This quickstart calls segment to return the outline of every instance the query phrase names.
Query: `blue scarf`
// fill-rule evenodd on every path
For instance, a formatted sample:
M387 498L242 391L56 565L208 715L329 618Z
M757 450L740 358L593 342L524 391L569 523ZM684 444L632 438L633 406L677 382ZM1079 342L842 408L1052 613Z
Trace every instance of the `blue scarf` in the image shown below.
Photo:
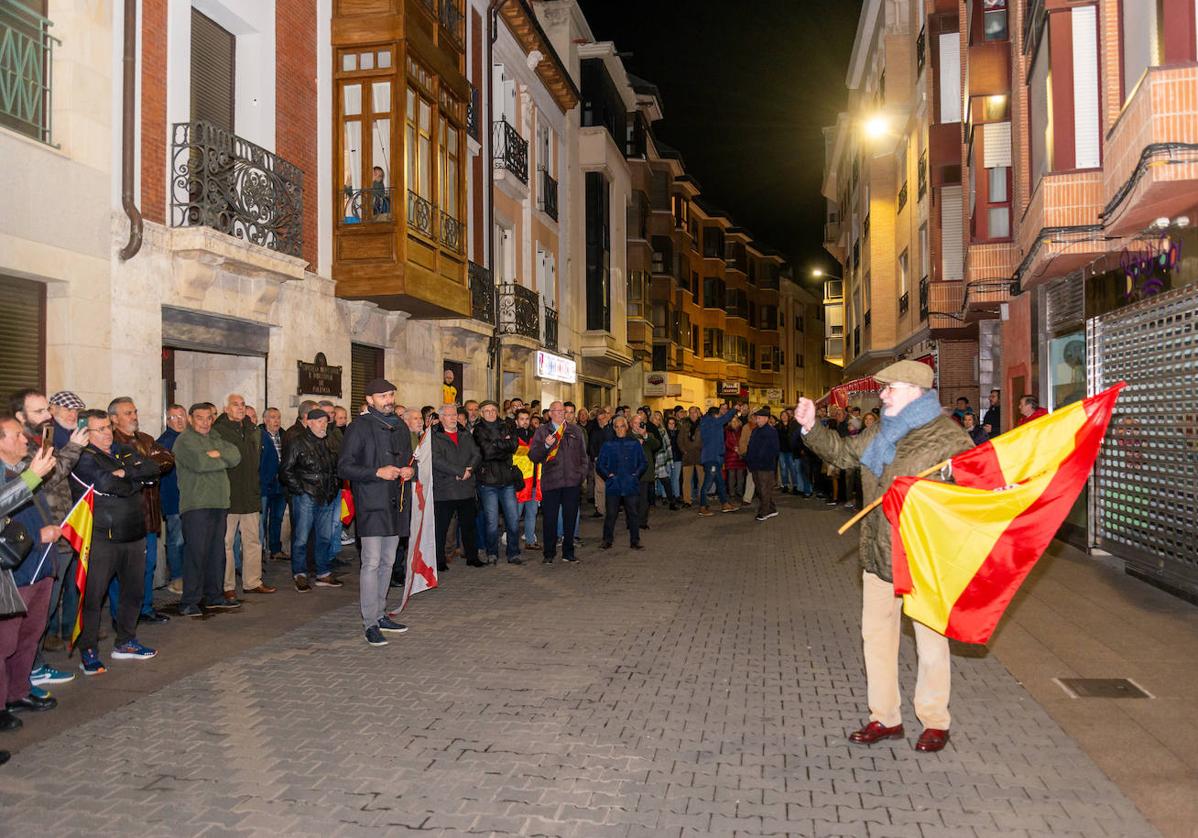
M389 428L393 430L397 428L401 422L401 418L393 413L387 414L382 412L372 406L368 406L368 412L383 423Z
M895 458L897 444L909 431L926 425L943 414L937 392L929 389L919 398L905 406L896 416L890 417L882 415L879 429L866 448L860 459L861 464L875 475L880 477L883 471Z

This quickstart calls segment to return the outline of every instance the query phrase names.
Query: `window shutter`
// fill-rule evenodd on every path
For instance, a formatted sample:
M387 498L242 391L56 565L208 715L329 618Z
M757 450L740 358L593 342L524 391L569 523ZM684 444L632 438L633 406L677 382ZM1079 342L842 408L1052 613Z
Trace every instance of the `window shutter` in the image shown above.
M191 119L205 121L231 132L234 128L235 96L235 36L201 13L192 8L191 51Z
M964 258L963 247L963 192L960 186L942 187L941 214L942 244L942 279L946 281L962 279Z
M353 343L351 347L351 399L349 407L351 421L365 402L364 390L367 383L375 378L383 376L383 360L384 350L376 347Z
M993 123L984 125L984 137L983 141L984 153L984 167L988 169L1000 167L1008 167L1012 166L1011 147L1011 122Z
M1097 22L1096 6L1074 8L1072 13L1073 82L1075 125L1075 167L1079 169L1096 168L1101 165L1101 154L1099 120L1099 88L1098 65Z
M0 393L8 394L27 387L45 388L45 286L36 282L0 276L0 294L4 299L4 325L0 332Z
M940 73L940 123L961 122L961 88L960 37L956 31L939 35Z

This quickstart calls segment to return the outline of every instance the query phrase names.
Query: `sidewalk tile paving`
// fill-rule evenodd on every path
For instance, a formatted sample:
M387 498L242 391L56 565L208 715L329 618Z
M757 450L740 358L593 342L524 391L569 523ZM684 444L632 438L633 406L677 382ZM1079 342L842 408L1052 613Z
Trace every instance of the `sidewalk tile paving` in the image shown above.
M343 607L255 649L198 671L114 711L19 752L0 773L0 833L160 835L434 835L495 834L561 836L826 835L903 838L1066 835L1145 836L1157 834L1131 803L995 658L982 649L954 645L953 737L947 750L930 756L912 750L920 726L906 703L907 739L865 749L848 744L845 736L867 718L859 638L860 595L854 539L834 535L840 516L787 497L780 517L759 525L748 510L705 521L685 513L656 513L640 555L619 547L601 555L589 520L581 563L469 569L456 563L439 590L419 595L403 618L413 630L378 650L361 641L356 607ZM913 691L915 659L909 631L902 652L903 691ZM66 701L85 696L86 685L73 685Z

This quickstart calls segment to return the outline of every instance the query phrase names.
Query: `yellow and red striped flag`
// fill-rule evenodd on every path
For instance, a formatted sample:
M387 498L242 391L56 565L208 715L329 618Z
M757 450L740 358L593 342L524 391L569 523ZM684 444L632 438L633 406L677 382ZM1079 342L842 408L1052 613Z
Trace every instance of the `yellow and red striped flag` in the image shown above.
M549 436L554 440L553 446L546 457L546 462L555 459L560 449L560 443L564 435L565 422L564 422L555 429Z
M349 526L353 521L355 514L355 508L351 489L346 480L340 493L340 520L343 526Z
M61 525L61 535L80 556L75 576L75 582L79 592L79 605L71 635L71 643L72 649L82 629L83 602L86 586L93 527L95 490L93 485L89 487L76 503Z
M972 643L986 643L1014 594L1053 538L1082 489L1097 456L1117 398L1125 383L1121 382L1110 389L1024 425L951 459L954 484L916 477L897 477L883 499L883 510L892 527L894 592L903 596L906 615L951 638Z

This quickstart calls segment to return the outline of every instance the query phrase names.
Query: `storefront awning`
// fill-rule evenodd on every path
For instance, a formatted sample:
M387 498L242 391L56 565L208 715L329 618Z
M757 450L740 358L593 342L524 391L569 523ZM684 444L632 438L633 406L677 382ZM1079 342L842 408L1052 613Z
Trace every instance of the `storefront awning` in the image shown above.
M849 381L834 387L816 402L817 405L847 407L853 398L862 394L876 395L881 389L883 385L871 376L867 376Z

